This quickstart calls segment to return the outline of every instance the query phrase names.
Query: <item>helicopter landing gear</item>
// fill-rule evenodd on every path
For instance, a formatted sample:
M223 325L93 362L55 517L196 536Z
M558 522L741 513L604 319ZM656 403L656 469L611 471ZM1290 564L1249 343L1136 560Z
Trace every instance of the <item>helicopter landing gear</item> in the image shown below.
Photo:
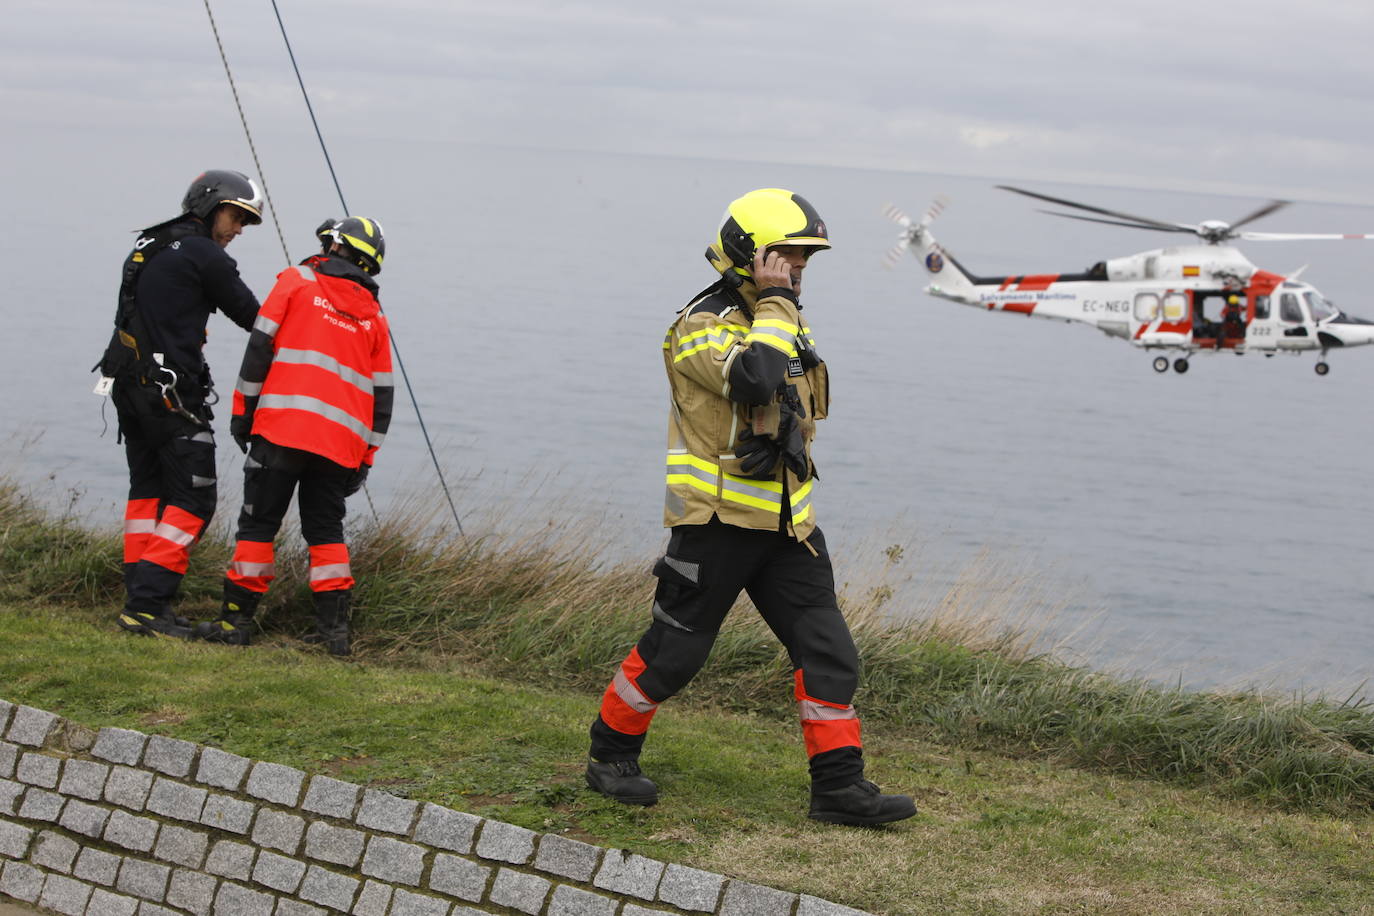
M1153 369L1157 372L1162 373L1167 371L1169 367L1169 360L1163 356L1158 356L1152 361Z
M1320 376L1326 376L1330 370L1329 364L1324 361L1319 361L1315 364L1314 371Z
M1186 373L1189 368L1189 363L1187 359L1183 358L1179 358L1174 361L1173 366L1176 373L1181 374Z

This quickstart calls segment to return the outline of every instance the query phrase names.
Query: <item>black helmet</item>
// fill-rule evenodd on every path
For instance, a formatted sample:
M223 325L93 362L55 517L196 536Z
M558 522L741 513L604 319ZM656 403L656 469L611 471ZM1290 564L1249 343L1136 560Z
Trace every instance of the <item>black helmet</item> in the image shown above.
M210 170L201 174L190 184L182 203L183 211L208 221L215 209L222 204L231 204L247 212L246 222L253 224L261 223L263 198L256 184L244 174L230 170Z
M316 234L321 240L327 252L333 243L341 245L343 255L357 264L367 273L373 275L380 273L385 253L385 243L381 224L374 219L350 216L338 221L328 220L317 228Z

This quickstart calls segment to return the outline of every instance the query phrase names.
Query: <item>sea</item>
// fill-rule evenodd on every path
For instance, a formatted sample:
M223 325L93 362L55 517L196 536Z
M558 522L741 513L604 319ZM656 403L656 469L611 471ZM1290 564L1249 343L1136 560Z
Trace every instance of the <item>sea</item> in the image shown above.
M586 548L608 562L649 562L667 538L661 527L666 401L660 342L677 309L715 278L703 255L728 200L755 187L784 186L807 196L829 224L834 244L807 268L802 301L833 382L832 412L818 433L816 508L849 595L890 582L893 618L927 615L953 595L1039 634L1042 648L1077 664L1181 686L1365 697L1374 671L1374 485L1368 471L1374 444L1374 348L1330 353L1331 375L1316 376L1313 356L1196 355L1187 374L1152 372L1149 355L1087 327L982 311L925 296L926 273L914 257L883 268L898 229L880 211L890 202L917 216L937 197L946 201L933 233L968 268L982 275L1078 271L1106 259L1192 239L1044 216L1031 201L995 188L1008 179L896 171L376 140L354 142L340 158L355 211L382 220L389 249L380 282L404 371L395 420L358 511L384 516L418 503L449 512L425 433L465 531L496 523L599 534ZM126 479L111 408L93 393L93 366L108 336L120 265L138 229L174 213L185 185L200 167L248 167L223 160L153 174L107 156L97 173L51 187L59 205L31 205L11 224L3 376L6 423L0 470L52 508L94 525L118 526ZM278 270L310 253L312 228L341 209L308 146L278 162L273 184L287 253L270 224L250 229L229 248L251 288L265 297ZM1345 311L1374 318L1369 242L1242 243L1252 262L1283 275L1298 271ZM1018 182L1040 192L1167 221L1236 220L1264 199L1133 188ZM228 401L246 335L218 314L211 319L206 350L225 402L219 414L221 509L217 524L228 525L237 510L242 459L227 438ZM1374 232L1374 207L1298 201L1252 228L1296 232ZM91 160L58 145L32 167L65 172Z

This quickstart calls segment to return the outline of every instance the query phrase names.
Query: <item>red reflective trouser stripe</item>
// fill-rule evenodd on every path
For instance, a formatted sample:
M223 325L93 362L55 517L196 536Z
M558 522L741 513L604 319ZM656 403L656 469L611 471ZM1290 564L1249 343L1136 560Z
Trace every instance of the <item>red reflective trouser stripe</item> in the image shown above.
M835 704L810 697L805 691L802 670L797 668L794 672L795 696L798 703L800 718L808 757L843 747L862 747L860 720L852 705Z
M165 507L139 559L153 563L178 574L184 574L189 564L189 552L198 539L204 524L204 520L176 506L169 505Z
M142 556L150 537L156 528L159 502L157 498L127 500L124 520L123 563L137 563Z
M350 566L347 544L337 543L309 546L310 562L309 584L312 591L317 592L351 589L354 584Z
M604 693L600 709L600 718L614 730L623 734L637 735L645 734L659 705L649 699L637 686L636 680L647 667L636 648L632 649L621 665L613 680Z
M236 543L231 565L226 574L229 581L251 592L261 594L266 592L275 577L273 543L241 540Z

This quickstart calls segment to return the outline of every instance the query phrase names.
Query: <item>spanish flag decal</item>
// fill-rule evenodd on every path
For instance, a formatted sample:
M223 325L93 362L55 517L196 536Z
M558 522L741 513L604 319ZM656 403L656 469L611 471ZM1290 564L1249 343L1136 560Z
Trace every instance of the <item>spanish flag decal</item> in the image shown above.
M1194 277L1199 276L1200 271L1198 266L1194 265L1185 265L1182 269L1182 275L1185 277Z

